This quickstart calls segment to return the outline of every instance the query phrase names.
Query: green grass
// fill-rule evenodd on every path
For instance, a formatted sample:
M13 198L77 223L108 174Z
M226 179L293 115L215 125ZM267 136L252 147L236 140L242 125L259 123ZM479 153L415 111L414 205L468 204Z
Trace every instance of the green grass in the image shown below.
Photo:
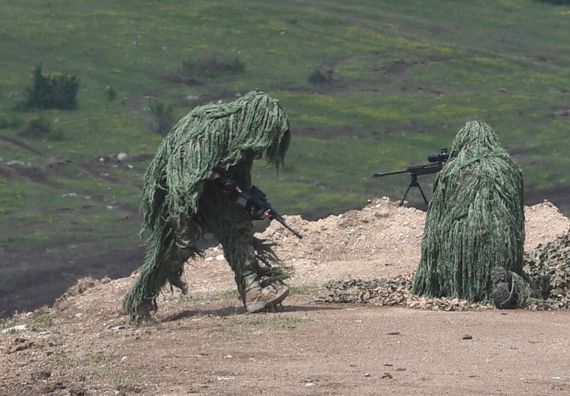
M310 321L310 319L287 315L279 314L268 314L264 315L253 315L248 317L244 320L239 321L250 326L261 327L265 327L280 330L292 330L296 329L296 326L300 324L305 322Z
M54 325L54 320L51 315L46 313L47 314L40 314L36 316L30 321L28 325L28 329L35 332L46 331Z
M181 117L196 105L220 99L228 100L257 87L278 98L290 115L294 136L286 166L276 177L274 171L258 163L253 178L281 213L319 215L362 207L370 197L388 195L399 199L408 184L407 175L376 179L371 174L426 162L426 155L450 144L456 132L470 119L483 119L495 128L504 144L524 169L525 183L534 189L569 188L567 149L570 145L570 117L563 112L570 108L570 36L566 32L570 7L555 7L532 0L470 1L435 0L428 3L417 0L403 2L367 0L351 3L334 0L324 2L239 0L178 2L173 0L131 2L72 0L0 2L0 52L2 56L2 79L0 83L0 114L4 120L16 117L24 124L41 113L50 121L53 129L64 136L61 140L26 139L19 136L17 128L0 129L0 244L15 251L86 242L104 249L134 245L140 221L136 213L144 169L161 138L150 131L151 115L147 108L151 98L175 105L175 117ZM31 83L31 71L41 61L44 72L59 71L79 76L78 110L18 112L14 109ZM180 70L183 61L205 54L228 58L237 57L245 63L245 72L202 79L195 85L176 84L167 79ZM316 86L308 82L309 75L320 66L333 70L333 83ZM114 156L123 151L130 156L123 164L98 163L100 156ZM49 157L64 157L72 162L55 168L44 168ZM37 173L19 171L9 161L20 161ZM109 101L106 94L108 85L116 89L117 99ZM423 190L429 190L433 178L421 178ZM15 139L22 141L28 148L9 143ZM411 202L421 202L414 193Z

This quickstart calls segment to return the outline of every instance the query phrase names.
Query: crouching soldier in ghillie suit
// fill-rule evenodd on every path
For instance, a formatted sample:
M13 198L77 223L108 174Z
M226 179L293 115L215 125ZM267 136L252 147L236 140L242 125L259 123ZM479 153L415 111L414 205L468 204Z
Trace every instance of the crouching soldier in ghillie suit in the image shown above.
M437 177L426 220L420 263L413 283L413 293L437 297L457 297L476 302L492 301L499 308L525 305L532 294L523 271L524 218L523 195L523 179L521 170L501 145L497 136L489 126L480 122L469 122L458 133L454 140L448 161Z
M255 206L250 202L235 202L243 198L239 193L252 187L250 174L254 158L263 158L276 167L282 164L289 144L290 128L286 113L276 100L261 92L251 92L234 102L198 107L182 118L161 143L145 174L142 208L144 219L143 231L150 231L146 258L136 281L124 299L124 311L135 321L146 317L157 308L156 299L166 282L186 293L188 287L182 279L184 263L198 253L194 243L206 232L212 233L223 246L224 255L232 268L239 293L248 312L256 312L279 304L288 295L288 288L283 282L289 275L288 268L283 266L271 249L271 244L254 236L252 218L262 219L270 215L270 209Z

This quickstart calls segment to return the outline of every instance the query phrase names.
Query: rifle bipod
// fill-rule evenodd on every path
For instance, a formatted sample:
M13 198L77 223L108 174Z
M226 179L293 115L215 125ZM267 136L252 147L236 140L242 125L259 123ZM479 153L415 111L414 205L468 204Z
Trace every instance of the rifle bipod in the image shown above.
M410 183L401 200L399 205L402 206L406 198L408 193L412 187L417 187L419 190L424 201L427 207L428 206L429 208L429 204L427 199L417 179L418 174L412 173L410 175L411 179Z

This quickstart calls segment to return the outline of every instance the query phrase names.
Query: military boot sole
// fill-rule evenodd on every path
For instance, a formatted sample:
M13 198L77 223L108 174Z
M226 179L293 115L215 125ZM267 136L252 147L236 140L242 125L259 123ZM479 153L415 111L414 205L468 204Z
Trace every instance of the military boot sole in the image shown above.
M512 295L512 277L509 271L502 267L498 266L491 269L491 276L492 288L489 297L497 308L507 308L510 306Z
M275 296L268 300L258 299L252 302L245 302L246 311L249 313L254 313L266 310L279 304L288 296L289 292L288 287L284 286L279 289Z

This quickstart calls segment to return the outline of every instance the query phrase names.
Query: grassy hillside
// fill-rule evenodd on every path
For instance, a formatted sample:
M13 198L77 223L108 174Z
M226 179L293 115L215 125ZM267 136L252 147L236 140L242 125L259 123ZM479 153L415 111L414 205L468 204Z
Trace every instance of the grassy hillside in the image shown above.
M229 100L256 87L277 97L289 112L295 134L286 167L276 178L273 170L260 165L255 170L255 181L282 212L318 215L362 206L370 196L388 195L399 198L409 183L406 175L373 180L372 173L425 162L428 154L450 144L454 134L470 119L483 119L495 128L505 146L524 169L529 199L549 198L570 212L570 160L566 153L570 144L570 8L553 6L530 0L474 1L361 1L351 4L339 0L319 1L216 0L184 2L170 1L0 0L0 47L2 76L0 83L0 257L3 283L21 280L20 288L31 283L21 277L32 267L57 268L70 279L78 275L78 262L103 255L107 266L101 272L117 267L127 272L139 263L141 243L136 234L139 222L137 211L142 174L161 137L151 131L151 99L174 106L173 117L177 119L197 105L221 99ZM31 84L31 71L41 62L45 72L58 71L79 76L78 110L67 111L51 110L24 112L14 110ZM184 65L206 58L221 62L239 59L245 66L245 72L214 75L184 72ZM39 115L51 123L52 133L48 138L25 138L18 132ZM320 84L309 83L309 77L318 69L326 80ZM127 266L122 260L124 251L138 252ZM0 284L0 300L14 293ZM420 180L425 190L430 188L431 178ZM123 162L115 159L119 152L129 155ZM419 203L419 195L412 190L411 201ZM110 86L117 96L111 100Z

